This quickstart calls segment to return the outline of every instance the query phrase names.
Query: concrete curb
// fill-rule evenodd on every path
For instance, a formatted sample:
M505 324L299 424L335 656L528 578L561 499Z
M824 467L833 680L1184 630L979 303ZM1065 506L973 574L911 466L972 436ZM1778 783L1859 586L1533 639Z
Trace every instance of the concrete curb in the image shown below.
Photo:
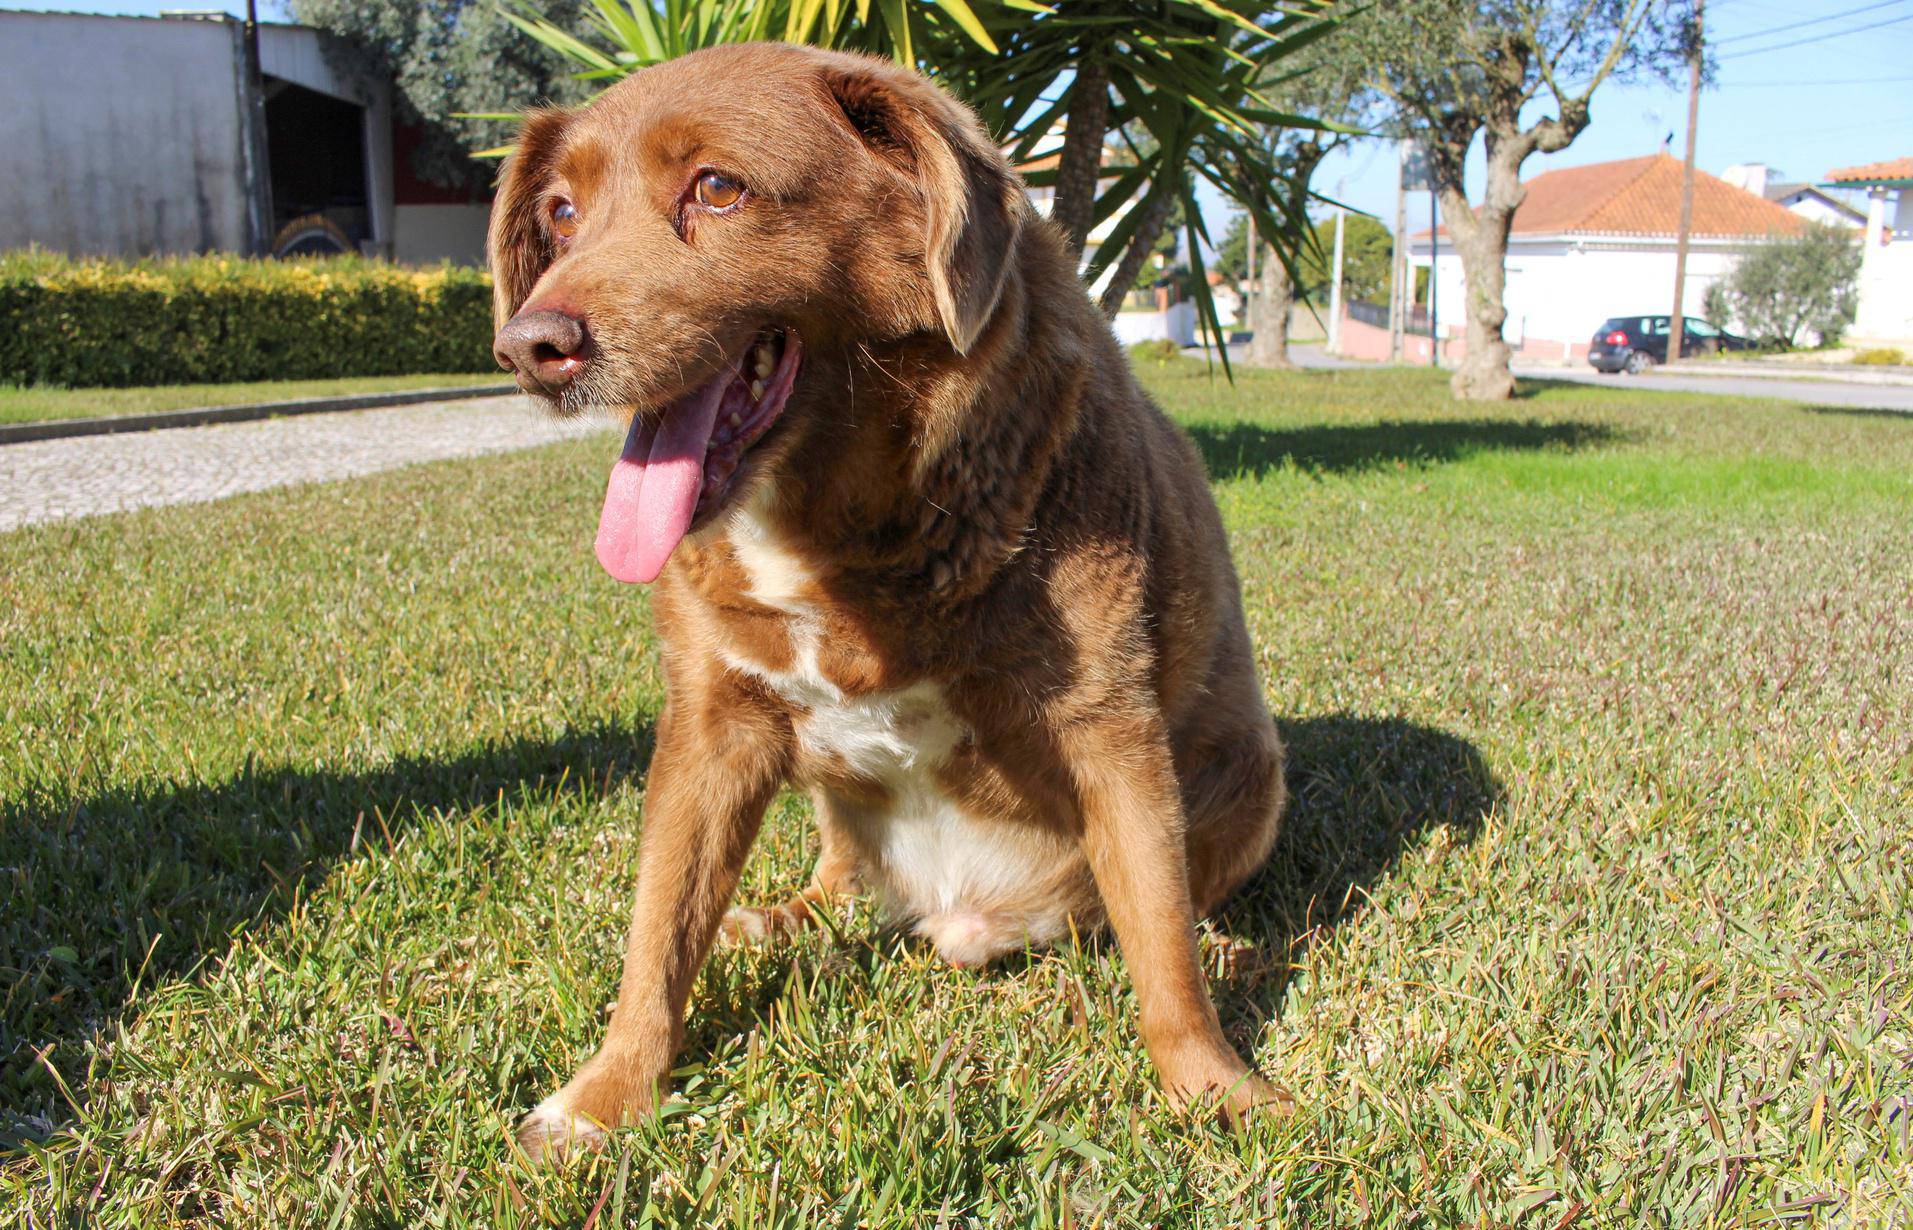
M1913 386L1913 372L1871 370L1859 365L1852 370L1787 370L1761 365L1728 361L1699 363L1687 362L1660 365L1653 368L1648 375L1661 374L1739 378L1807 380L1862 385Z
M275 417L379 408L428 402L464 400L502 396L521 392L514 384L393 391L385 393L323 397L216 407L192 408L143 414L0 424L0 445L57 439L249 421Z

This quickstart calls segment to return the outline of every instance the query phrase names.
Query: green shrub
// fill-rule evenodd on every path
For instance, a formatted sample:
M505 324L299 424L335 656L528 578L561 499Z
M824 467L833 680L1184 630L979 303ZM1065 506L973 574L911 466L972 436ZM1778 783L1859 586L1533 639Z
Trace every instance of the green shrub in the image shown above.
M1859 350L1850 357L1850 363L1864 365L1904 365L1907 361L1904 352L1895 347L1882 347Z
M481 270L450 266L410 268L356 258L273 261L222 256L126 261L72 258L30 249L0 255L0 383L98 387L324 378L488 370L491 366L490 276Z
M1814 335L1818 347L1832 346L1855 318L1862 253L1855 234L1846 228L1810 223L1796 234L1772 237L1741 254L1727 277L1727 297L1733 316L1743 324L1746 335L1757 341L1791 349L1800 347L1808 335Z
M1173 339L1159 338L1134 343L1129 349L1130 354L1137 360L1165 364L1177 358L1181 353L1181 348Z

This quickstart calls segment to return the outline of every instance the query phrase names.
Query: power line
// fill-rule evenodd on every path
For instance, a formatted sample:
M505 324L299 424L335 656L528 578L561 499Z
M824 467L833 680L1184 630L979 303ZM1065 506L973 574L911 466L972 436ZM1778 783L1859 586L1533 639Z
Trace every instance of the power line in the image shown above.
M1913 114L1890 118L1873 120L1865 123L1842 125L1841 135L1849 135L1856 132L1870 132L1881 128L1898 127L1913 123ZM1764 130L1762 136L1771 139L1778 139L1813 134L1824 134L1827 130L1826 125L1823 123L1794 129Z
M1878 2L1852 9L1753 32L1739 34L1713 40L1713 46L1720 46L1834 21L1902 3L1905 0L1876 0Z
M1844 79L1741 81L1719 83L1717 88L1725 89L1784 87L1814 87L1887 84L1913 84L1913 76L1884 77Z
M1794 40L1763 48L1750 49L1719 57L1722 62L1779 51L1791 51L1804 46L1824 41L1902 24L1907 21L1913 20L1912 16L1871 23L1807 38Z

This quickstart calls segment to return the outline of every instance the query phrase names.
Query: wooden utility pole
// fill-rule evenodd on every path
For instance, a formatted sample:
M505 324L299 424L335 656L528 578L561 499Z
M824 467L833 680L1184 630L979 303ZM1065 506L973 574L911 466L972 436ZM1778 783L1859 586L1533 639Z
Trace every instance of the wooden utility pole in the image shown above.
M1397 203L1396 208L1393 263L1391 274L1390 333L1390 362L1400 362L1403 357L1406 324L1408 315L1407 304L1412 294L1409 272L1406 228L1407 224L1406 184L1408 169L1409 143L1403 139L1399 149Z
M1438 328L1437 291L1439 260L1440 256L1436 191L1431 174L1428 187L1431 248L1428 313L1430 344L1430 367L1439 367L1441 346Z
M1242 299L1241 324L1253 330L1253 322L1260 317L1255 307L1261 293L1260 283L1257 276L1257 255L1261 241L1252 216L1245 219L1246 276Z
M1327 329L1327 353L1340 354L1340 325L1343 308L1343 285L1345 208L1339 203L1343 193L1342 186L1338 183L1330 296L1330 318Z
M1688 98L1687 125L1677 241L1674 290L1667 358L1669 362L1678 362L1684 349L1684 285L1692 222L1697 115L1702 69L1703 40L1701 23L1704 0L1696 0L1689 52L1690 77Z

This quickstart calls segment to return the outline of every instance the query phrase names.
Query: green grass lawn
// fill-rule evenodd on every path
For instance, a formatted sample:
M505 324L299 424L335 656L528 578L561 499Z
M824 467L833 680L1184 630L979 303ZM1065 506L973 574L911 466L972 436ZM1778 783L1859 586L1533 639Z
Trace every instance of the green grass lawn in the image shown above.
M399 376L142 387L118 389L71 389L0 384L0 423L26 422L148 413L177 409L222 406L317 397L390 392L414 389L498 385L509 381L501 372L481 373L430 373Z
M1216 925L1266 958L1216 985L1225 1027L1306 1109L1237 1134L1167 1113L1140 1049L1121 955L1101 941L966 973L882 932L866 911L789 949L718 955L696 991L677 1098L663 1117L570 1171L532 1171L513 1159L508 1128L595 1046L615 984L659 674L644 593L607 580L590 553L611 437L201 505L53 525L0 535L0 1129L0 1219L40 1226L1052 1226L1906 1226L1913 1195L1913 418L1616 389L1548 385L1505 407L1451 405L1443 376L1417 372L1244 374L1233 391L1185 362L1146 375L1205 450L1232 534L1269 698L1289 744L1293 808L1271 864ZM802 882L812 844L803 801L781 799L746 875L745 897L768 901Z

